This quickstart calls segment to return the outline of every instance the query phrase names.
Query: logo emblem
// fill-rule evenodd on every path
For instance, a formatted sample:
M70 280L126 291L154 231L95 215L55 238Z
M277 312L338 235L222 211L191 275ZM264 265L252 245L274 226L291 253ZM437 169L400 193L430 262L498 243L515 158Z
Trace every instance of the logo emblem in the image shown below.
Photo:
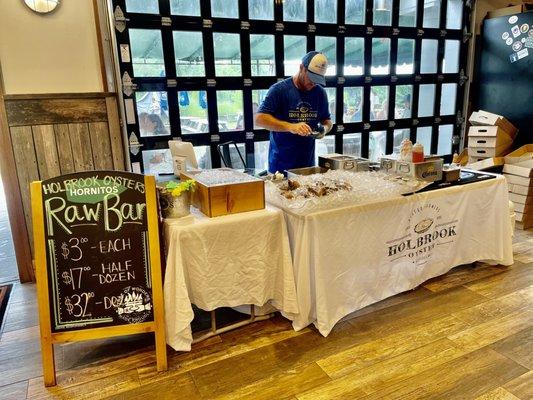
M521 42L518 41L514 43L513 42L512 49L515 51L519 51L522 47L523 46Z
M419 234L423 233L429 230L429 229L433 224L434 221L432 219L428 218L421 221L414 226L414 231Z
M121 300L116 308L119 318L130 323L139 323L145 321L151 313L152 308L150 295L143 288L127 286L123 291L121 295Z

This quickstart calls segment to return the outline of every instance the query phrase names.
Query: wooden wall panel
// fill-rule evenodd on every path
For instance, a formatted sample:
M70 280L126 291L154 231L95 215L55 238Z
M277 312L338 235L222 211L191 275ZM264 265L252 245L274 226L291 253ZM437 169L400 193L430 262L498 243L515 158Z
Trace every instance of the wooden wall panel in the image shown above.
M73 155L70 140L70 136L68 124L59 124L54 126L58 154L61 174L67 174L75 172Z
M23 281L34 280L32 265L33 237L29 184L35 180L45 180L59 175L96 169L109 170L126 170L123 140L115 94L106 93L86 93L81 94L18 95L0 96L0 123L1 139L4 144L2 162L6 170L6 160L10 160L7 168L13 168L12 180L4 171L6 198L12 191L15 195L9 197L18 201L10 200L10 221L14 237L20 276ZM14 214L13 209L22 210Z
M97 122L93 123L88 123L91 141L94 169L101 170L113 170L113 165L112 152L107 122Z
M38 166L39 179L44 180L57 176L61 174L58 154L54 129L54 125L38 125L32 127L33 139L35 146L35 150Z
M116 98L106 98L106 103L108 119L110 137L113 160L113 166L115 170L126 170L126 165L124 151L124 147L121 129L120 128L120 122Z
M106 102L104 98L97 98L95 99L56 99L12 100L6 101L6 109L10 126L24 126L42 124L56 124L78 122L94 122L107 121L107 113Z
M88 124L69 124L70 139L74 161L75 171L78 172L92 170L94 169L93 157L92 155L91 140L89 134Z
M33 232L31 220L31 209L30 192L29 188L32 181L39 180L38 166L32 134L32 129L29 125L25 127L13 127L10 129L14 155L17 168L17 174L19 182L25 218L27 226L29 238L33 238ZM31 250L33 255L33 240L30 239Z

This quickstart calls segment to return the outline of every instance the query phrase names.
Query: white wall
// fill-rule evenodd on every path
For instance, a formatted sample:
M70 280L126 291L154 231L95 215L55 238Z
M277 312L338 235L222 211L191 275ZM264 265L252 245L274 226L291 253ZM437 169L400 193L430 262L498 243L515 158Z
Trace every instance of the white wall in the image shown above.
M0 61L7 94L62 93L101 92L103 88L92 0L63 0L56 11L49 15L38 15L26 7L22 0L0 0Z

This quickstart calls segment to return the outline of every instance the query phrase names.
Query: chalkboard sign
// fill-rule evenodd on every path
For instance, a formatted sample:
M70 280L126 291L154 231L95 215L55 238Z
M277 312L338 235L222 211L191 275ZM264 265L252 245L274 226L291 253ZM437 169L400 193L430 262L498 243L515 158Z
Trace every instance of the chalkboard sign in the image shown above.
M49 328L52 341L61 341L61 335L67 335L64 340L76 340L76 331L87 331L79 335L79 340L133 333L138 332L159 331L164 338L162 293L154 177L115 171L92 171L61 176L44 181L32 183L32 194L38 286L44 293L38 297L41 314L41 334L45 323L45 337ZM88 331L94 332L95 336L86 335Z

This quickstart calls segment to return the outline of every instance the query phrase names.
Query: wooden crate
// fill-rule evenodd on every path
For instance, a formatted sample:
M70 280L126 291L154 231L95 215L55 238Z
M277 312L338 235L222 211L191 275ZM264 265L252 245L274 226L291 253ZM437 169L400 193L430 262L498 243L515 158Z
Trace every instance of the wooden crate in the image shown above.
M242 182L209 186L197 181L194 176L202 171L189 171L180 174L180 180L192 179L196 180L196 186L192 196L192 204L209 217L215 217L224 215L263 209L265 208L265 201L264 182L259 179L248 182Z

